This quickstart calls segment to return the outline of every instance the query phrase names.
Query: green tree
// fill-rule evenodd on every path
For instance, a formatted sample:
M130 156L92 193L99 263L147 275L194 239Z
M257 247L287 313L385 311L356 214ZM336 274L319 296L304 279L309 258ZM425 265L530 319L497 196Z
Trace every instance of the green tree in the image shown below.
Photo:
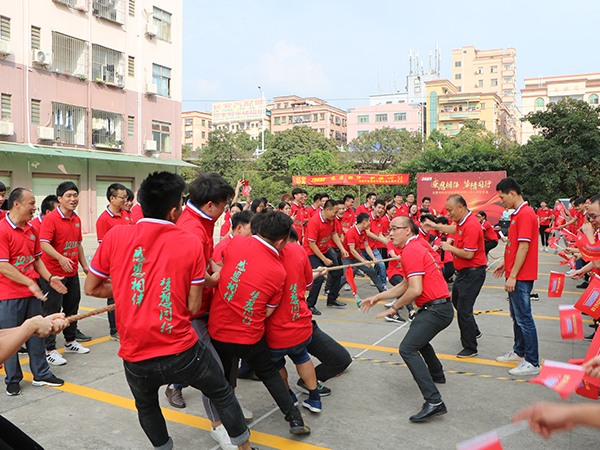
M202 172L214 172L218 173L231 183L235 183L240 178L245 166L252 160L252 152L255 150L256 142L251 140L247 133L243 132L234 133L224 130L213 130L210 135L208 145L201 149L198 165Z

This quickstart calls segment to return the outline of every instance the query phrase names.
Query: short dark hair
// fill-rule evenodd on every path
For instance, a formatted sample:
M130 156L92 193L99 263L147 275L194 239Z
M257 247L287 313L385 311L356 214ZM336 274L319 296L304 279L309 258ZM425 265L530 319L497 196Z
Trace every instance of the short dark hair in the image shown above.
M448 218L443 216L439 216L438 218L437 216L437 223L445 225L447 225L449 224L449 220Z
M599 203L600 205L600 194L594 194L590 199L590 203Z
M403 197L403 194L399 192L395 192L394 195L394 197L398 196Z
M449 196L447 200L451 200L453 203L467 207L467 204L465 198L458 194L453 194Z
M304 193L304 189L300 188L294 188L291 192L292 196L295 197L297 195L302 194Z
M574 202L578 197L578 195L573 195L575 196L572 196L569 200L570 203Z
M286 206L290 206L291 207L290 203L286 201L281 201L278 206L278 209L281 210Z
M353 200L356 198L351 194L346 194L347 195L344 195L343 200L344 204L347 200L351 199Z
M483 211L479 211L478 210L477 215L479 215L485 219L487 219L487 214Z
M56 189L56 195L57 197L61 197L65 194L64 193L70 190L73 190L79 193L79 190L76 184L72 181L65 181L60 183Z
M288 239L293 222L292 219L281 211L268 211L259 215L262 216L258 223L258 230L257 234L273 242L283 239Z
M370 215L367 213L361 213L356 216L356 224L359 224L365 221L370 219Z
M420 215L420 219L421 221L426 220L428 220L434 223L438 223L437 219L433 214L427 213L425 213Z
M43 200L40 207L41 211L41 215L43 216L45 215L47 210L52 211L55 209L55 204L58 203L58 198L54 195L47 195Z
M217 204L224 202L232 198L235 194L235 190L218 173L209 173L208 174L204 174L195 179L190 183L188 189L189 195L189 199L198 209L210 202Z
M246 211L241 211L232 215L231 218L232 229L236 229L238 225L245 225L251 222L251 220L254 215L255 214L248 210L244 210Z
M293 242L298 242L299 237L297 231L293 228L291 228L289 238L288 236L288 241Z
M112 197L117 197L118 191L122 190L126 192L127 188L123 185L119 183L113 183L107 188L106 195L108 201L110 201L111 196Z
M23 202L24 198L24 193L25 191L29 191L29 189L24 188L20 187L16 187L18 188L13 189L10 194L8 198L7 205L9 211L13 208L15 202Z
M313 202L315 202L324 198L329 198L329 195L326 193L318 193L313 196Z
M385 207L385 201L380 199L377 199L374 204L374 206L380 205L384 205Z
M332 199L328 199L325 203L323 207L323 209L329 209L334 207L338 205L338 203L336 200Z
M261 205L259 204L263 204L263 206L266 206L266 204L262 198L258 198L253 200L250 206L250 210L254 213L257 213L257 208Z
M172 172L162 171L164 172L155 172L151 174L142 182L138 191L138 201L141 206L144 217L158 219L165 219L171 209L178 206L182 200L182 194L185 188L185 183L182 177Z
M126 191L127 200L129 201L133 201L135 196L133 191L130 189L126 187L125 189Z
M243 205L241 203L237 202L236 203L230 204L230 210L235 207L239 208L240 210L240 212L244 210Z
M426 196L422 198L422 202L429 201L431 202L431 198L427 196Z
M521 195L522 191L520 186L514 178L508 177L510 178L505 178L500 181L496 186L496 191L500 191L504 194L509 194L510 192L514 192L518 195Z
M0 192L6 192L6 187L4 183L2 182L0 182Z
M406 195L407 198L409 195L414 195L412 196L416 195L412 192L408 192Z
M583 197L579 197L573 202L575 207L585 203L585 199Z
M392 208L396 208L396 207L394 203L391 203L386 206L386 211L390 211Z
M370 192L366 194L366 200L367 200L374 196L375 196L376 198L377 194L373 192Z

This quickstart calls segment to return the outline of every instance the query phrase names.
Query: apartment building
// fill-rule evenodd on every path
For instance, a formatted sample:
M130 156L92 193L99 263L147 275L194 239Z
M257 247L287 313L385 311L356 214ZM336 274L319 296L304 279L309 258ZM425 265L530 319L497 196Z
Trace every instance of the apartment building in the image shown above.
M587 102L591 105L598 106L600 93L600 73L532 78L524 80L525 86L521 91L523 116L527 114L545 109L549 103L555 103L565 98L570 98ZM531 136L537 134L529 122L525 121L522 125L522 142L525 143L529 140Z
M386 103L386 104L362 106L348 109L347 118L347 138L349 142L364 133L372 131L386 127L398 129L404 129L409 131L423 133L426 107L421 103Z
M0 128L0 180L11 187L21 186L33 189L39 204L45 195L53 193L57 184L66 178L76 181L80 189L79 211L84 232L94 232L96 219L106 206L106 187L113 182L121 182L135 191L147 173L157 170L177 170L188 163L181 162L181 132L182 0L26 0L17 2L3 2L0 12L0 85L1 105Z
M183 144L189 147L194 151L207 145L211 129L212 129L212 114L208 112L192 111L182 112L182 140Z
M275 133L298 126L308 126L319 132L329 138L337 140L342 145L346 144L347 140L347 113L340 109L330 105L324 100L314 97L303 98L295 95L274 97L274 103L266 107L271 112L271 132Z

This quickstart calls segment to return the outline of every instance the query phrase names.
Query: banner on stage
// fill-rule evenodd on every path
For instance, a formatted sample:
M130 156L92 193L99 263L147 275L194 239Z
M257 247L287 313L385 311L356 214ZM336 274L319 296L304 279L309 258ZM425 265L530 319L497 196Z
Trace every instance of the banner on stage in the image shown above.
M505 209L500 202L496 188L497 183L507 176L505 171L495 172L471 172L449 173L417 173L417 182L418 204L423 197L431 197L431 207L438 211L444 210L447 197L455 193L461 195L466 201L469 209L475 213L481 210L487 213L487 220L493 225L499 222L502 213Z
M551 271L550 275L548 293L548 298L557 297L561 297L563 291L566 275L560 272Z
M409 182L409 174L335 174L333 175L296 176L293 176L293 185L307 185L311 186L328 185L407 185Z

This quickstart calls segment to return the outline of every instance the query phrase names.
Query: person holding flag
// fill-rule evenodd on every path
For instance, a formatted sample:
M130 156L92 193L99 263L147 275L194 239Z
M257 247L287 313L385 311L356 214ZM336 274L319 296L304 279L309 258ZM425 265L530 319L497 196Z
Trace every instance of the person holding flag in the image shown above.
M547 207L547 203L545 201L541 201L538 209L536 213L538 217L539 232L541 240L543 251L548 252L548 243L549 233L546 233L546 230L552 225L553 217L552 210Z

